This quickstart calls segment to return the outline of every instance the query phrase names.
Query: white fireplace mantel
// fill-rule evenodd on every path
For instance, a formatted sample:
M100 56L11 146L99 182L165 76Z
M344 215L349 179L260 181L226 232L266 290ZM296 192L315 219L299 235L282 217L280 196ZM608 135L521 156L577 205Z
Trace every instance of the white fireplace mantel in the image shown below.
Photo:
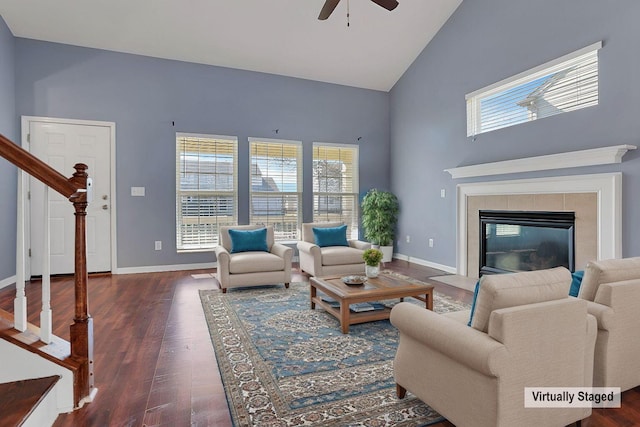
M613 146L532 157L503 161L472 165L446 169L444 170L450 173L453 179L526 172L568 168L577 167L621 163L623 157L627 151L636 149L638 147L631 145L618 145Z

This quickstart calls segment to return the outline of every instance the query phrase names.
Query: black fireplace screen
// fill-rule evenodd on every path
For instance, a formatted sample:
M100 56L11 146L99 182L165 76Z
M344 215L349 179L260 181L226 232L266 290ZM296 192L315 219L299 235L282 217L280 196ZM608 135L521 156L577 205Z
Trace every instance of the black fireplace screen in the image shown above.
M489 274L535 270L563 266L574 272L574 238L575 212L499 211L480 210L480 275Z

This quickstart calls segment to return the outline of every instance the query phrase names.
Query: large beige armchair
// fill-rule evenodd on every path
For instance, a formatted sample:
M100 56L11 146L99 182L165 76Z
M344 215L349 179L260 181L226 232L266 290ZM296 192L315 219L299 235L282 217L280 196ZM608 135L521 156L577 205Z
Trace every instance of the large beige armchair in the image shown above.
M331 228L343 226L343 222L317 222L313 223L303 223L302 228L302 240L297 243L299 254L300 269L310 275L319 277L323 276L347 274L362 274L365 270L365 265L362 256L364 250L370 248L370 243L357 240L347 240L348 246L328 246L322 247L316 244L313 228Z
M485 276L478 292L472 326L467 326L469 311L441 315L407 302L400 303L391 310L391 322L400 331L400 340L394 363L394 374L400 399L409 391L429 405L458 427L539 426L564 426L588 417L592 408L524 408L524 387L591 387L596 320L587 313L587 302L567 296L571 280L571 273L563 268L549 270L512 274Z
M589 262L586 266L578 297L588 301L588 311L597 318L598 328L594 362L594 387L619 387L624 391L640 385L640 256L635 258L615 259Z
M291 281L291 268L293 249L282 244L274 242L274 231L272 226L266 226L266 250L233 252L232 240L228 230L257 230L265 227L260 225L245 225L243 226L221 226L219 230L221 243L215 250L217 261L217 278L221 285L222 291L226 293L228 288L284 283L287 289Z

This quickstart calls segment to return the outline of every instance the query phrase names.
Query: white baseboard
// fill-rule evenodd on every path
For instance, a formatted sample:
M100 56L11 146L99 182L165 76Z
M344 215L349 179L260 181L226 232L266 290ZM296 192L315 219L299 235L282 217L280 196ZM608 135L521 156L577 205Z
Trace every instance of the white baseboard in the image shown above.
M211 263L188 264L176 265L167 265L151 266L135 267L119 268L111 274L128 274L151 273L157 272L180 271L190 270L207 269L217 268L217 262L213 262ZM299 258L295 255L292 260L294 262L298 262ZM15 275L13 281L9 283L15 283ZM0 282L0 289L2 286L2 282Z
M453 267L424 260L418 258L396 253L394 253L393 258L406 261L412 263L432 268L444 271L455 275L457 271L456 267Z
M119 268L111 274L129 274L150 273L159 272L180 271L189 270L208 269L217 268L217 262L212 262L210 263L182 264L183 265L167 265L149 266L137 267Z
M174 265L164 265L150 266L134 267L118 268L111 274L129 274L150 273L159 272L180 271L217 268L217 262L213 262L209 263L186 264ZM0 281L0 289L13 284L16 282L16 276L13 276ZM298 257L294 257L292 261L296 262L298 261Z
M16 283L16 277L15 275L0 281L0 289Z
M94 400L98 392L98 388L94 387L91 390L90 395L85 397L84 398L80 400L76 409L81 409L84 405L86 403L92 403Z
M134 267L118 268L111 274L129 274L150 273L159 272L180 271L217 268L217 262L213 262L209 263L186 264L174 265L164 265L150 266ZM16 282L16 276L13 276L0 281L0 289L13 284ZM296 262L300 261L296 255L292 261Z

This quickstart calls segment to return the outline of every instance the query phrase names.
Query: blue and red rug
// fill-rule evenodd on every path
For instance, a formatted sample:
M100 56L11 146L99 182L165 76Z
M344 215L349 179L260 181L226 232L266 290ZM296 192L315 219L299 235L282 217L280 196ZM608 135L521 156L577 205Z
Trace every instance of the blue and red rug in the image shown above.
M351 326L349 335L343 335L335 318L320 309L314 310L309 309L309 287L307 283L293 283L287 290L283 286L230 289L224 294L216 290L199 291L233 420L236 426L420 426L444 420L440 415L416 398L410 395L402 400L396 398L392 364L397 345L398 333L388 321L378 321ZM439 312L461 310L469 307L435 292L434 311Z

